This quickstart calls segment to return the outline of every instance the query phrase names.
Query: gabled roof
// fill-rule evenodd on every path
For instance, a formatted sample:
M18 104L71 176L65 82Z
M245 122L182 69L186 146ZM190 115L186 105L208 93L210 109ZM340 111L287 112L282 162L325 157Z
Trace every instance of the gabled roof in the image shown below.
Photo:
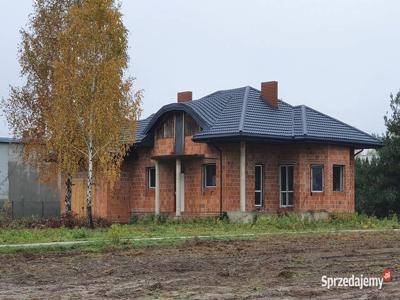
M199 123L203 130L192 137L194 141L205 141L213 139L237 138L297 141L311 141L349 145L361 148L377 148L383 144L374 137L364 132L315 110L304 105L294 106L279 100L277 108L270 106L261 97L261 91L248 86L240 88L215 92L197 100L186 102L169 104L163 107L155 114L139 122L136 135L136 142L140 143L146 136L161 115L169 111L179 110L187 112Z

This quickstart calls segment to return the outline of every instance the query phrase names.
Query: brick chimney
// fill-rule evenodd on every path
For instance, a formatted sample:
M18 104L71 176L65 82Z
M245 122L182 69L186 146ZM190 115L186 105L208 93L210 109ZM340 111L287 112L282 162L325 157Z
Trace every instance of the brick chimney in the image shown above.
M181 92L177 93L177 102L185 102L192 101L192 91L183 91L185 92Z
M270 81L268 82L262 82L261 85L261 96L267 104L271 105L272 107L277 108L278 106L278 82L276 81Z

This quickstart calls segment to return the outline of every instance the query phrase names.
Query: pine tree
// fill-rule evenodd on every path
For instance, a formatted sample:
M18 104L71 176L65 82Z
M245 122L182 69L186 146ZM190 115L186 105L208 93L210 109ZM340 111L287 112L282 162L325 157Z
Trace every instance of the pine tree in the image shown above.
M384 146L378 150L377 158L375 158L370 161L363 161L359 159L356 162L356 207L359 212L380 217L384 217L396 214L400 214L400 91L395 95L390 95L390 101L391 113L386 115L384 118L387 129L385 134L382 138Z

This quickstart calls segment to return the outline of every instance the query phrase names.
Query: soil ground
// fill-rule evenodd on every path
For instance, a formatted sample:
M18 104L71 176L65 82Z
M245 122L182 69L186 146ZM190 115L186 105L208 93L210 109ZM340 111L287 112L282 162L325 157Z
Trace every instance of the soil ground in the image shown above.
M400 233L391 231L368 233L278 235L255 240L217 241L188 241L182 244L173 246L155 246L98 253L58 252L31 253L27 252L0 255L0 299L151 299L157 298L190 299L267 299L276 298L295 299L300 298L337 299L341 298L352 299L400 299ZM384 268L390 268L393 272L393 281L384 285L382 291L375 288L334 288L329 290L321 286L321 275L334 276L381 276Z

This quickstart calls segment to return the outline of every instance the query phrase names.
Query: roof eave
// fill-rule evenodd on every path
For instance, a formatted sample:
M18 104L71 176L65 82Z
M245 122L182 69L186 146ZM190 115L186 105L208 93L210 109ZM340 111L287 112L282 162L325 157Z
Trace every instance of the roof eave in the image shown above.
M210 140L215 140L217 139L222 140L235 139L258 140L268 141L307 142L313 142L329 144L334 144L352 147L352 148L369 149L377 149L383 147L383 143L379 141L373 142L365 142L358 140L345 140L329 138L325 138L308 136L279 136L271 135L255 134L239 132L237 133L233 133L207 134L199 136L193 136L193 141L204 142Z

